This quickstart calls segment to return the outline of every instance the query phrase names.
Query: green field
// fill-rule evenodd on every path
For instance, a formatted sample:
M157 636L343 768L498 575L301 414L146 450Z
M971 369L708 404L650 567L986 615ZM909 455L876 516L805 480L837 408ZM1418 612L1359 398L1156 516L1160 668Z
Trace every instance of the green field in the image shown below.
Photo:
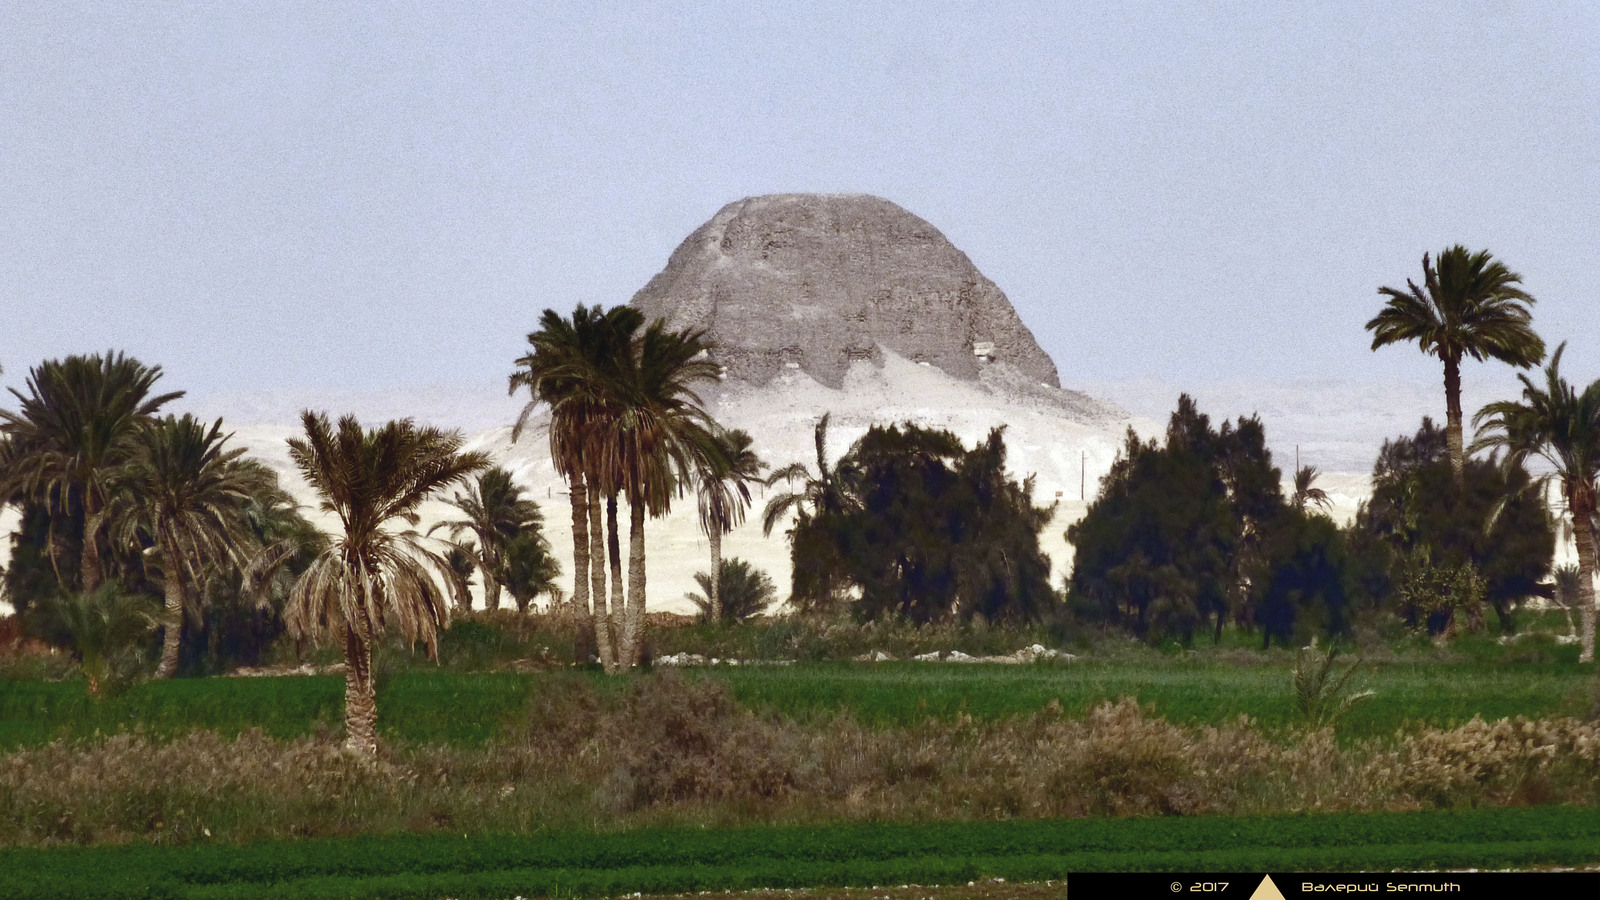
M1080 662L1072 665L1011 666L896 663L873 665L822 664L799 667L761 667L715 670L715 677L727 679L742 702L790 715L818 714L845 707L869 723L910 724L927 716L947 718L963 711L978 720L1033 713L1055 699L1072 716L1096 704L1129 696L1155 707L1156 714L1182 724L1217 724L1245 714L1269 729L1294 723L1288 666L1266 664L1242 666L1206 661L1157 664ZM1576 665L1513 666L1477 663L1427 663L1363 667L1352 680L1352 688L1375 690L1377 695L1350 714L1345 734L1353 737L1386 735L1409 725L1452 726L1478 715L1487 720L1519 716L1585 715L1593 701L1594 676Z
M548 896L594 896L775 887L960 883L979 878L1054 880L1082 871L1294 871L1583 864L1600 860L1600 809L1571 807L1394 814L1238 818L1082 820L916 825L866 825L722 829L646 829L617 834L561 833L530 836L397 836L174 848L153 846L0 851L0 898L398 898Z
M725 679L743 704L802 719L848 710L866 724L913 724L927 717L948 719L963 712L983 721L1034 713L1056 700L1072 716L1099 702L1132 695L1173 722L1216 724L1247 714L1269 730L1294 722L1287 664L1173 660L1017 666L913 663L722 667L690 675ZM275 737L292 737L342 725L343 680L335 675L302 677L189 679L141 683L123 695L98 702L89 699L82 682L0 681L0 749L36 745L54 739L140 729L159 736L206 728L229 736L256 727ZM1378 693L1349 717L1342 737L1386 736L1411 725L1452 726L1479 717L1586 715L1595 702L1595 677L1575 664L1429 663L1366 665L1352 684ZM610 690L621 683L596 674L560 672L531 675L470 673L417 669L397 675L379 691L380 729L392 741L480 744L523 716L530 696L584 679Z

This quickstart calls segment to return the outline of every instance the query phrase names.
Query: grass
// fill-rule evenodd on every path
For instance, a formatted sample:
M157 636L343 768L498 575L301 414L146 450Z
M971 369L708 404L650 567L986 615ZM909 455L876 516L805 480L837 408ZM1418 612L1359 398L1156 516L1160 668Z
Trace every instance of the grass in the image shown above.
M116 697L94 702L81 682L0 681L0 749L39 745L51 740L139 730L170 738L194 730L210 730L230 737L255 727L274 737L287 738L315 733L320 728L342 728L344 680L341 676L177 679L145 682ZM532 677L509 674L417 671L401 672L381 687L379 694L379 727L386 738L409 743L436 742L479 745L499 731L508 718L521 719L534 683Z
M711 829L643 829L613 834L573 832L532 835L406 835L176 848L151 846L0 851L0 870L8 872L0 897L278 897L283 898L585 896L829 885L946 884L989 878L1043 880L1085 871L1296 871L1590 863L1600 860L1600 809L1596 808L1551 807L1396 814L1177 819L1085 820Z
M1073 717L1102 702L1133 696L1171 721L1184 724L1221 724L1244 713L1270 731L1295 723L1288 656L1242 664L1230 658L1155 658L1018 666L917 663L815 663L776 667L718 667L693 676L723 679L742 703L786 716L811 719L844 709L871 726L913 724L927 717L949 720L962 713L983 721L1035 713L1055 700ZM344 681L338 676L183 679L139 684L121 696L94 702L80 682L0 681L0 749L33 746L52 740L141 729L163 737L203 729L230 736L254 727L281 739L341 726ZM1452 726L1480 716L1488 720L1518 716L1586 716L1595 703L1595 676L1573 663L1516 664L1465 662L1401 662L1362 666L1351 688L1376 690L1376 696L1350 714L1341 731L1342 739L1383 736L1413 725ZM539 690L560 690L573 676L601 684L611 680L597 674L463 673L419 668L400 672L379 688L379 723L384 737L406 743L480 744L523 717L529 698Z

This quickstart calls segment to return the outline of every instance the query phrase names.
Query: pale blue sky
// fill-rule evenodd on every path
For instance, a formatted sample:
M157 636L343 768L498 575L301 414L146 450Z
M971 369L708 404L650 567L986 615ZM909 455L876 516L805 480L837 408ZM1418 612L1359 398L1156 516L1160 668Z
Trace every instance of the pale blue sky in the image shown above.
M1406 348L1370 353L1362 324L1379 306L1376 287L1419 275L1421 254L1458 241L1503 257L1538 298L1536 325L1551 343L1570 337L1569 373L1588 381L1600 372L1600 4L1578 2L1410 4L1117 3L825 4L128 3L0 0L0 385L15 386L38 359L115 346L167 369L166 385L203 397L226 392L390 388L408 384L501 383L543 306L624 302L660 268L678 242L725 203L747 195L787 191L868 192L893 200L936 225L1005 291L1070 384L1137 377L1196 384L1221 379L1438 378L1437 364Z

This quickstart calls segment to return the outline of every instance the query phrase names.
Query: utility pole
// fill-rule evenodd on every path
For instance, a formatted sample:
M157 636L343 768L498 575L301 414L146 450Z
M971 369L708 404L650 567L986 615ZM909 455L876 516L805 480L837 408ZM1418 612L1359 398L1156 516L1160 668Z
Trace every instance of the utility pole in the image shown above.
M1086 500L1086 451L1080 451L1080 501Z

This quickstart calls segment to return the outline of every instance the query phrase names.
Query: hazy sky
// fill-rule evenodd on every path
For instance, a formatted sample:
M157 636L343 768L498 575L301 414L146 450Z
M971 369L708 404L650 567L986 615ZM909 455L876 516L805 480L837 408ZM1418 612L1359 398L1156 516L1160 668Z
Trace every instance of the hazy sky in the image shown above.
M1061 370L1063 381L1374 378L1438 379L1437 363L1408 348L1370 353L1362 325L1379 307L1376 287L1419 276L1422 252L1458 242L1501 256L1539 299L1535 324L1551 343L1571 337L1568 372L1587 382L1600 372L1600 3L1577 2L1409 4L715 3L161 3L0 0L0 384L18 387L27 367L46 357L118 347L166 368L165 385L197 394L501 382L543 306L627 302L692 230L733 199L776 191L867 192L891 199L934 224L1003 289Z

